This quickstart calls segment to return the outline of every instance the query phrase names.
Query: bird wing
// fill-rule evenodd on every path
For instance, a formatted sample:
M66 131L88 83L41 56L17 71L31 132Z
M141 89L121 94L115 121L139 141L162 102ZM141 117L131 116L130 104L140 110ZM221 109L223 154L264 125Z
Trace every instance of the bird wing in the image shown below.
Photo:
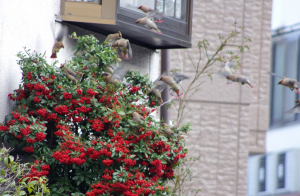
M225 66L225 64L222 64L219 69L218 68L217 74L222 76L227 77L227 76L232 74L231 70L230 69L226 69Z
M153 83L157 85L160 85L162 81L160 81L161 77L163 76L167 76L167 73L165 72L163 72ZM163 81L163 83L164 83L164 82Z
M190 78L188 77L187 76L176 73L174 73L173 76L174 81L177 83L178 83L183 80Z
M229 71L229 72L233 72L234 71L233 67L236 66L236 62L226 62L225 66L224 64L225 69Z
M147 17L147 22L145 26L149 28L150 29L157 29L157 25L155 24L153 20L150 19L152 18Z
M272 72L269 72L270 75L284 79L285 78L287 77L284 76L280 76Z
M67 27L63 27L58 34L56 38L57 41L62 41L64 36L68 34L68 28Z
M289 83L295 87L296 88L300 87L299 86L299 82L295 79L291 79L290 81L289 79Z
M155 18L153 19L162 20L163 16L164 18L164 13L162 12L157 11L159 10L154 10L152 14L152 16Z
M300 104L298 104L291 109L285 112L286 113L300 113Z
M129 70L130 69L129 67L125 68L124 67L120 65L113 73L112 76L113 79L117 79L121 81L123 81L123 80L125 76Z
M161 81L157 81L157 84L154 88L160 91L163 91L164 89L167 85L165 82Z
M79 79L75 72L71 69L70 68L66 68L66 70L67 74L71 75L78 79Z
M221 64L219 70L218 68L217 74L221 75L225 77L227 77L229 75L233 74L233 67L237 64L234 62L226 62L225 64Z
M230 80L227 80L226 84L233 84L234 82Z
M129 58L132 58L132 51L131 46L129 40L127 40L127 53Z

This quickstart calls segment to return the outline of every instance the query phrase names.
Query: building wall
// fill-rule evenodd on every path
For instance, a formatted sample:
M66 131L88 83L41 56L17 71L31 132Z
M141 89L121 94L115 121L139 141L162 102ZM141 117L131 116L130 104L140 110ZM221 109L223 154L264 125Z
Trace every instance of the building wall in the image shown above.
M250 153L265 153L265 138L269 120L269 109L268 102L270 59L271 35L271 16L272 0L194 0L193 12L192 48L185 50L171 50L171 68L182 69L187 76L194 76L194 69L187 53L196 64L199 58L199 51L197 47L197 42L205 38L210 42L210 46L214 51L219 44L218 34L227 35L234 29L233 24L236 20L238 26L246 27L242 35L236 40L236 44L249 44L250 50L240 55L242 68L239 72L244 75L248 76L254 87L252 90L248 85L243 86L239 84L227 85L225 78L213 77L212 81L208 78L201 78L200 81L205 81L191 99L186 111L190 110L184 119L193 125L193 129L187 140L190 156L200 156L200 160L192 166L194 177L192 188L201 188L199 195L212 196L238 196L247 194L247 158ZM247 43L241 38L245 36L252 39L252 43ZM170 119L175 120L176 112L173 108ZM181 82L184 87L190 80ZM214 65L219 66L220 62ZM212 72L216 72L215 68Z
M46 58L49 63L53 63L54 59L50 59L52 47L54 43L55 37L63 26L68 26L70 34L75 31L79 35L92 34L100 40L100 43L104 41L105 36L67 24L62 24L55 21L55 15L59 14L60 10L60 0L45 0L41 1L31 0L17 0L13 1L7 0L1 0L0 3L0 122L4 120L5 115L9 114L14 104L12 101L10 101L7 95L13 92L13 90L18 88L21 80L21 71L19 66L16 62L19 58L15 55L20 51L24 51L23 47L42 53L46 52ZM133 54L134 58L124 62L124 66L130 66L135 70L139 70L144 74L148 73L153 81L158 76L159 54L154 52L153 50L142 47L136 45L132 45ZM59 51L57 60L63 63L67 60L71 60L73 52L72 51L72 47L76 44L75 40L65 37L64 40L65 48Z

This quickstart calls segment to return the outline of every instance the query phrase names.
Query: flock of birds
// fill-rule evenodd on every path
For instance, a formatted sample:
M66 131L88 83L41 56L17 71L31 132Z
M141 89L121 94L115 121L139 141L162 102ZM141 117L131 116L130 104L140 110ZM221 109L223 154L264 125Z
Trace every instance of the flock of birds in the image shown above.
M183 93L179 88L179 83L183 80L187 79L189 77L176 73L169 75L164 73L153 82L155 87L147 89L148 93L154 95L160 102L160 104L164 104L161 94L164 89L168 86L170 87L170 95L177 98L181 97ZM119 31L118 33L110 34L107 36L103 44L108 47L108 46L114 48L117 52L119 56L126 60L132 58L132 51L129 40L122 37L122 33ZM154 10L146 6L142 5L137 8L141 10L147 15L143 18L141 18L136 21L136 24L140 24L144 25L152 31L158 33L162 33L156 26L155 22L161 23L162 22L163 13ZM125 76L130 68L121 66L121 65L115 69L111 65L105 67L104 71L101 75L107 83L114 84L121 83L127 86L130 85L123 81ZM61 48L65 47L63 43L63 37L68 33L65 27L58 35L54 44L52 48L52 54L50 58L57 58L57 54ZM68 78L76 83L80 80L76 73L71 68L64 64L60 66L61 69ZM144 117L138 113L134 111L131 116L133 121L138 125L145 121ZM174 135L174 133L169 125L163 122L162 123L162 131L168 136Z
M188 79L188 77L184 75L176 73L169 75L164 73L153 82L154 87L148 89L148 94L152 94L159 100L161 105L165 102L162 99L161 93L168 85L170 88L170 95L175 98L182 97L183 93L179 88L179 83L183 80ZM120 31L117 33L109 34L104 41L104 46L109 46L115 49L120 57L124 59L128 59L132 58L132 52L129 40L122 37L122 33ZM235 73L236 62L227 62L221 65L217 73L227 79L227 84L231 84L235 82L249 85L252 89L253 87L248 78L243 75ZM160 23L164 14L144 5L137 7L144 12L146 16L137 20L136 23L144 25L152 31L158 33L162 33L157 27L155 23L156 22ZM116 83L121 83L125 85L130 85L123 81L125 76L130 68L121 66L115 69L111 65L106 67L104 71L101 75L107 83L115 84ZM273 73L269 73L272 75L281 78L278 84L285 86L300 94L299 89L300 84L297 80L279 76ZM67 31L65 28L58 36L53 46L51 58L56 58L59 50L64 47L63 38ZM60 67L69 79L77 83L79 79L76 73L70 68L63 64ZM132 112L132 120L138 124L146 119L136 112ZM300 99L296 101L297 105L288 111L288 113L300 113ZM173 131L164 123L162 125L166 131L164 131L167 136L174 135Z

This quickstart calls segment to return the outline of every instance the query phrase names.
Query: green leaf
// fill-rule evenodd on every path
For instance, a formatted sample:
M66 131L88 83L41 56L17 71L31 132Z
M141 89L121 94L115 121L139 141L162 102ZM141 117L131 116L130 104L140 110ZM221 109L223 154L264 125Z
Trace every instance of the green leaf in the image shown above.
M5 170L3 169L1 169L1 175L5 176Z

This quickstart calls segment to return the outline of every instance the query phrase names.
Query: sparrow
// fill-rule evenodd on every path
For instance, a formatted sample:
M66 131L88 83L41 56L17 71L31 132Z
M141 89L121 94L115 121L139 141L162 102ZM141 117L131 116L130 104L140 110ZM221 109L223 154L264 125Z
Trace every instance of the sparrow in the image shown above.
M156 80L161 81L163 81L165 83L169 86L171 91L170 90L170 95L176 98L178 98L182 96L183 94L184 93L179 90L179 86L178 83L183 80L188 79L188 77L187 76L176 73L173 74L173 76L168 76L164 73ZM158 85L160 84L156 81L155 83Z
M120 53L122 58L124 59L128 59L132 58L132 51L129 40L127 39L122 38L117 40L116 40L114 44L114 47L118 47L121 51Z
M164 123L161 123L163 128L162 130L165 135L169 137L174 135L174 133L168 124Z
M52 54L50 58L57 58L57 55L56 55L59 51L60 49L65 47L63 43L63 39L64 35L66 35L68 32L67 28L64 28L64 29L60 31L52 48Z
M110 34L107 36L104 42L105 44L105 46L112 46L116 41L117 40L123 37L122 36L122 35L120 31L118 33Z
M136 21L136 24L141 24L143 25L152 31L158 33L158 34L162 34L162 32L158 29L156 24L148 17L143 17L145 18L141 18Z
M300 83L295 79L288 78L284 76L280 76L275 74L276 73L269 73L273 76L279 77L282 79L277 83L284 86L285 86L289 88L293 91L299 94L300 94L299 89Z
M113 73L109 73L105 72L101 75L107 83L115 84L116 83L122 83L126 85L126 83L122 81L129 70L131 68L124 68L123 66L119 66L116 70L113 71Z
M159 99L161 105L163 102L162 98L161 93L167 85L166 83L161 81L157 81L156 84L159 84L154 87L150 89L150 88L147 89L147 93L150 94L154 95L157 99Z
M77 83L79 79L76 74L71 68L67 67L63 64L61 64L60 68L61 68L64 73L65 73L68 78L76 83Z
M226 77L227 81L226 85L227 84L231 84L235 82L238 82L242 84L242 85L247 84L252 88L254 88L253 87L249 80L246 76L239 74L232 73L234 72L234 71L233 67L236 66L236 62L226 62L226 63L221 65L217 73L222 76Z
M154 10L151 8L147 6L143 5L139 6L138 9L142 10L146 15L146 16L150 18L154 21L155 18L155 22L160 23L161 23L163 22L162 18L164 15L164 13L162 12L157 11L159 10Z
M137 124L139 125L140 124L144 121L145 121L145 118L136 112L134 112L130 115L132 116L132 121L133 121Z
M226 77L227 81L226 85L227 84L231 84L235 82L238 82L242 84L242 85L247 84L252 88L253 88L253 87L249 80L246 76L238 74L231 74Z

